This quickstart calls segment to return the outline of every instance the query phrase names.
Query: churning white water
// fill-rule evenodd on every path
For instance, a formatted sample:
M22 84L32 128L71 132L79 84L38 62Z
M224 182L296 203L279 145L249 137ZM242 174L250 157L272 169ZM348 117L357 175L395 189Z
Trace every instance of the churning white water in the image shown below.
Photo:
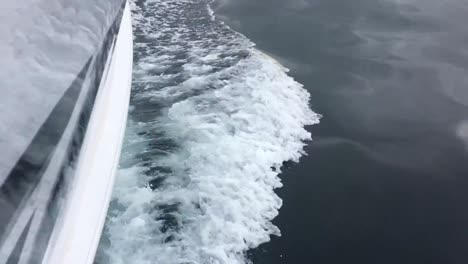
M303 152L304 141L311 138L304 126L318 123L318 116L309 109L309 93L285 73L285 69L272 59L255 49L253 43L215 19L205 0L139 0L132 3L135 35L135 65L130 118L112 201L96 262L100 264L147 264L151 263L170 264L224 264L246 263L245 251L269 240L269 235L279 235L280 231L270 221L277 215L282 201L273 191L282 185L278 175L282 163L289 160L298 161Z

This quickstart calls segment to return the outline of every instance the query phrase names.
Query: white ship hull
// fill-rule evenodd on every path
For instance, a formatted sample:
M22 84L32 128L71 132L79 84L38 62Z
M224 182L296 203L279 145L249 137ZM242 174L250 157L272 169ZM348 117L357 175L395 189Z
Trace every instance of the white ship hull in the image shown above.
M126 124L131 88L133 56L133 39L130 6L125 0L108 0L95 2L91 0L68 1L64 0L25 0L9 2L0 12L4 22L0 27L0 54L4 57L0 63L0 86L3 92L0 102L0 148L4 153L0 158L0 264L88 264L93 262L105 220L118 164Z
M133 55L133 49L132 30L129 5L127 4L124 11L119 32L112 53L108 60L107 66L108 70L102 80L80 155L77 168L75 181L71 185L71 189L61 222L61 227L53 235L51 243L43 260L43 264L57 264L70 263L85 264L94 262L95 251L98 245L107 212L121 149L126 124L130 93Z

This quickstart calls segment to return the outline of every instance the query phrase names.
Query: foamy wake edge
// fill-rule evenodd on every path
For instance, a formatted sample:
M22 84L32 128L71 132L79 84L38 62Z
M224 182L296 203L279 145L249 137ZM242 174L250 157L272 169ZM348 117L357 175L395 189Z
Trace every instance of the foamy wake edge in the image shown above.
M192 263L205 264L246 263L245 251L270 240L270 235L280 235L280 231L271 222L283 203L273 190L282 186L278 174L283 161L298 161L303 154L304 141L312 139L304 126L318 123L319 117L309 109L309 94L301 85L288 76L280 65L254 48L252 43L239 34L235 34L213 18L203 1L152 0L138 5L133 4L135 30L161 43L152 47L145 41L136 40L137 56L132 104L135 110L131 113L119 172L117 177L111 206L97 258L97 263L127 264L131 263L142 264L152 263L173 264ZM152 104L158 111L142 111ZM197 18L204 25L192 25Z

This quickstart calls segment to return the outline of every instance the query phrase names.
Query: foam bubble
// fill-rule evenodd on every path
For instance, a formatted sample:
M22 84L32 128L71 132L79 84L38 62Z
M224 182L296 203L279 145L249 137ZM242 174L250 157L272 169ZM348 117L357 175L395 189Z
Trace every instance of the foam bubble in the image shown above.
M282 186L278 175L282 163L289 160L296 161L303 155L304 141L310 140L310 135L303 126L318 123L318 116L309 109L309 95L305 89L286 74L284 68L271 58L256 50L248 39L212 19L206 7L207 2L194 0L151 0L134 4L134 25L136 34L135 55L136 60L130 118L119 172L116 181L112 202L98 256L99 262L116 264L131 263L196 263L203 264L246 263L245 251L270 240L270 235L280 235L280 230L271 223L283 203L273 190Z

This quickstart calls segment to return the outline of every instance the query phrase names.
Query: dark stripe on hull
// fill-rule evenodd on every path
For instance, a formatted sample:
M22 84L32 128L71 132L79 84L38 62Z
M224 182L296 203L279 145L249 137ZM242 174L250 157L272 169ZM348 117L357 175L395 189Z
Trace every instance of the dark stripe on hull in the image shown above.
M8 260L7 264L13 264L18 263L19 260L21 255L21 250L22 250L25 243L26 237L31 224L31 221L33 220L30 219L26 227L22 232L21 236L14 250Z
M0 188L0 199L1 217L2 223L9 223L13 218L19 204L30 196L40 180L42 175L48 164L52 154L53 154L72 113L79 95L82 88L84 79L89 68L91 59L90 58L77 77L57 104L45 122L41 127L31 143L13 169L4 183ZM1 225L0 229L1 236L5 233L7 225Z

